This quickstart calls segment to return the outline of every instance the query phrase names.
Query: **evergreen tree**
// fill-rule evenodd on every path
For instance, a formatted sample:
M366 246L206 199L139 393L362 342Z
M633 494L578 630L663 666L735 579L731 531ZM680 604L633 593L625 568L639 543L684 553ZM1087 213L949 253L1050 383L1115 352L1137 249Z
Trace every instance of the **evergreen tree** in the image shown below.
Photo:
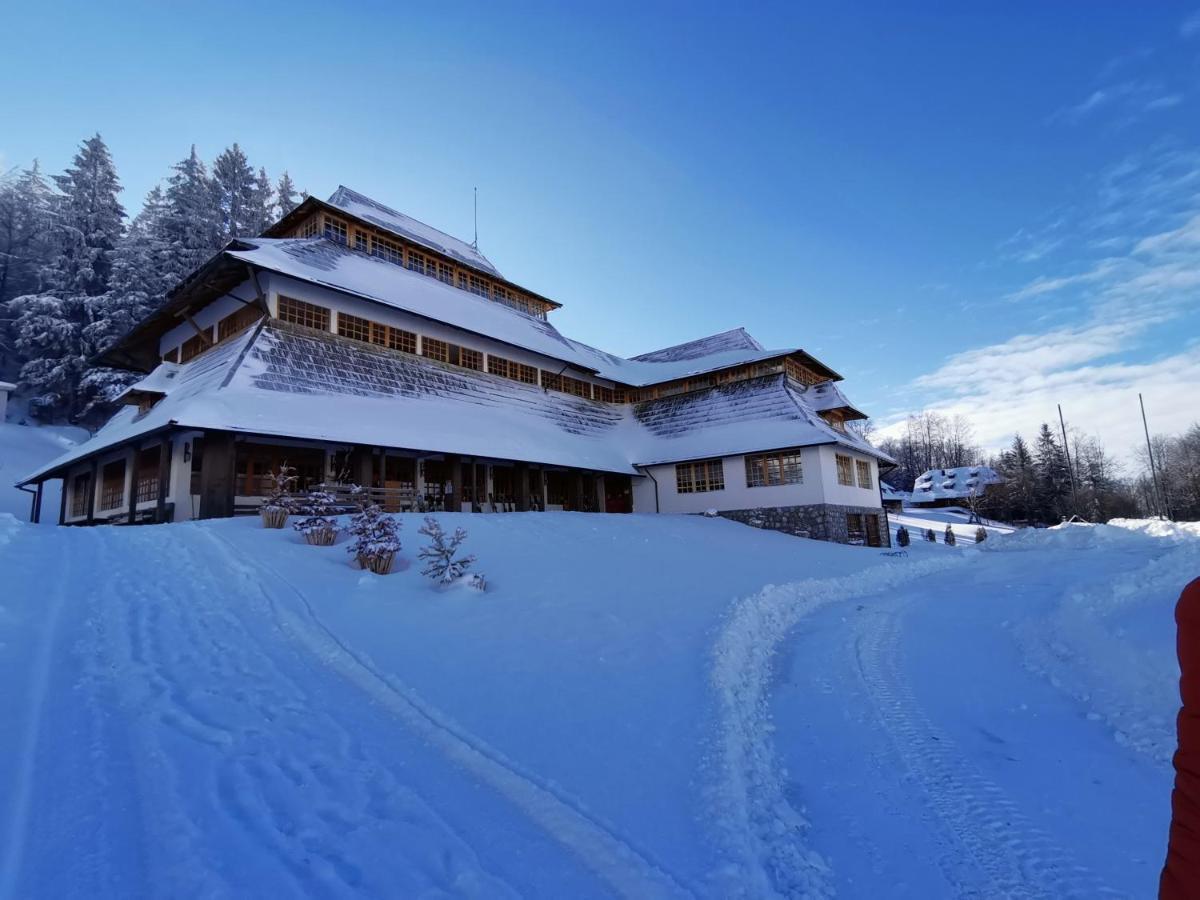
M1034 461L1027 444L1020 435L1016 433L1011 448L1002 453L997 465L998 470L1005 478L1001 503L1001 517L1011 521L1028 521L1038 517L1038 481Z
M50 256L51 203L54 192L41 173L39 163L35 160L31 168L0 178L0 305L15 297L38 292L40 288L40 270Z
M275 191L276 204L278 217L281 218L291 212L300 202L294 183L285 169L281 176Z
M236 142L218 156L213 165L213 182L216 188L217 205L223 240L228 240L235 237L257 235L255 211L256 178L245 154Z
M98 134L83 142L70 167L54 179L61 193L53 199L51 206L58 245L57 252L43 272L43 282L50 290L66 294L94 296L107 292L116 245L123 233L124 210L116 197L121 189L114 164L107 147Z
M1035 461L1038 489L1038 503L1042 519L1049 522L1064 518L1069 507L1070 483L1070 473L1063 448L1058 444L1047 423L1042 423L1035 447Z
M85 318L84 297L60 297L49 293L20 296L9 303L9 310L14 319L12 328L15 348L19 358L25 361L20 371L20 381L31 391L30 410L39 418L50 419L68 416L78 408L78 395L82 377L86 369L82 333Z
M255 179L249 214L247 218L248 231L245 236L258 236L275 220L273 198L273 189L266 170L260 167Z
M197 269L222 246L223 242L215 189L193 144L189 157L174 166L165 194L165 206L160 233L169 250L169 263L161 274L162 279L173 286Z

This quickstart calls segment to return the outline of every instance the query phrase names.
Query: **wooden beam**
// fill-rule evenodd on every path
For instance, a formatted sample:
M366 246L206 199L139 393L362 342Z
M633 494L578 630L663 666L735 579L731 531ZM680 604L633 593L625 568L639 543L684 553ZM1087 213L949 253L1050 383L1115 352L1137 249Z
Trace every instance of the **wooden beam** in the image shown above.
M86 513L86 520L89 524L94 518L96 492L98 488L98 475L99 471L98 458L93 456L89 481L89 490Z
M451 491L446 500L447 511L457 512L461 510L463 491L462 464L459 454L445 454L444 459L450 471Z
M166 499L170 483L170 465L172 457L172 439L168 436L164 435L160 445L158 468L158 487L155 518L156 522L162 523L166 521Z
M236 448L233 434L221 432L206 432L203 437L204 443L201 463L199 519L228 517L233 515L235 496L235 456Z
M530 484L530 471L527 463L519 462L515 466L516 490L516 510L522 512L529 511L531 495Z
M181 310L180 314L205 341L206 346L213 347L212 329L201 329L192 317L189 310Z
M65 522L66 508L68 481L67 475L65 472L62 479L62 489L60 493L60 509L58 523L61 527Z
M136 499L138 486L138 464L140 452L136 445L129 449L126 456L126 469L125 474L128 485L126 498L127 504L127 521L131 524L136 523L136 511L137 503Z

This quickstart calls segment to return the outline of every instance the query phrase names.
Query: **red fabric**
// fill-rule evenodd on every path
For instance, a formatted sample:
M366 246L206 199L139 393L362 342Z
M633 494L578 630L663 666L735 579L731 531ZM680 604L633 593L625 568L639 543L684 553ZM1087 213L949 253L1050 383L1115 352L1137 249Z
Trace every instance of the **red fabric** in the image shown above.
M1176 774L1172 800L1172 815L1166 864L1161 877L1159 895L1162 900L1193 900L1200 897L1200 577L1186 586L1176 607L1177 649L1181 674L1180 687L1182 706L1177 719L1178 747L1174 760Z

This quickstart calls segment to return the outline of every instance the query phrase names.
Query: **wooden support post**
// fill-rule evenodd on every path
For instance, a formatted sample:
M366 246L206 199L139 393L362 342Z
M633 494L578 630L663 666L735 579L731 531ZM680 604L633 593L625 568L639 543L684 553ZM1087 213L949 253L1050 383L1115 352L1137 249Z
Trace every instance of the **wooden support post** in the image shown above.
M460 512L461 508L463 493L462 464L458 454L445 454L444 458L445 464L450 471L451 490L445 501L447 511Z
M30 518L31 524L39 524L43 497L44 481L37 481L32 503L31 516Z
M170 466L172 455L172 440L164 435L160 445L158 468L158 487L155 517L156 522L161 523L166 521L166 500L170 486Z
M138 478L137 468L139 453L139 448L135 445L127 452L125 473L126 481L126 510L127 521L131 524L136 523Z
M596 511L602 513L607 511L606 494L605 478L603 474L595 474L595 483Z
M236 448L233 433L207 432L204 436L204 453L201 461L199 519L228 517L234 515L235 489L235 456Z
M65 473L62 479L62 489L60 493L60 510L58 523L61 527L65 522L68 484L68 477Z
M585 507L584 502L584 473L580 470L574 470L568 475L569 495L570 508L574 511L583 511Z
M98 458L93 456L88 486L89 490L86 512L86 522L90 523L94 516L96 495L98 488L98 475L99 471Z
M523 512L530 510L530 471L527 463L517 463L515 467L516 493L516 510Z

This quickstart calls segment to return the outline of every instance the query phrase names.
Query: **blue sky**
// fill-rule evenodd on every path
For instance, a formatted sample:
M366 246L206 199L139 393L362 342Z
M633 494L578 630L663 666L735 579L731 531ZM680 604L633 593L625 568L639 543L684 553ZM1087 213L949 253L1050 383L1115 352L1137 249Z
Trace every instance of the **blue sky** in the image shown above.
M60 170L81 138L99 130L115 154L131 209L193 142L208 160L235 139L274 176L286 167L301 187L324 197L341 182L470 240L472 186L480 189L480 247L510 278L564 302L554 320L573 337L628 355L742 324L769 346L804 346L846 376L846 391L884 427L922 407L969 415L984 444L1003 444L1017 428L1030 433L1062 402L1070 418L1124 456L1137 441L1136 392L1142 389L1157 427L1176 431L1200 417L1200 115L1200 8L1192 4L896 4L744 6L693 4L352 5L262 4L24 4L6 10L0 76L0 161Z

